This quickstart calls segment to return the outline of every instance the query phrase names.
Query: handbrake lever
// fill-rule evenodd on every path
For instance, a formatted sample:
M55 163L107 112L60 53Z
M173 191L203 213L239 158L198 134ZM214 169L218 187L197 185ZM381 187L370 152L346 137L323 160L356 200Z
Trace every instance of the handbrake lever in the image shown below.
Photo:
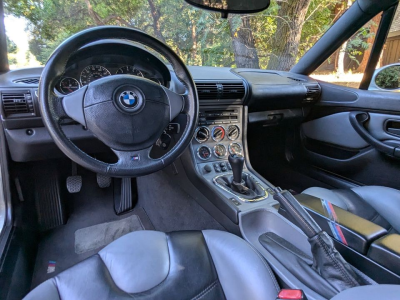
M347 263L339 252L337 251L331 238L327 233L323 231L315 221L290 192L276 187L274 190L275 193L274 197L292 218L296 224L306 235L311 246L311 250L313 257L313 268L339 292L356 286L372 284L356 273L351 265Z

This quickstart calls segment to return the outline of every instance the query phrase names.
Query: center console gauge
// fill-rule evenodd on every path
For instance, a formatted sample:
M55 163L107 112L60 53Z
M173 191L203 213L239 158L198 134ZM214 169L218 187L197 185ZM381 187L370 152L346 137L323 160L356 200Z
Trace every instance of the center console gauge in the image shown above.
M221 144L216 144L218 145L215 145L213 149L214 153L214 155L218 158L222 158L226 156L227 155L227 151L225 146Z
M210 132L208 128L206 127L200 127L196 129L195 136L196 141L200 143L204 143L204 142L208 141L208 140L210 136Z
M240 130L238 126L236 125L230 125L227 130L227 136L229 140L234 140L238 139L240 134Z
M215 126L212 130L212 139L217 142L222 141L224 139L225 135L225 131L224 127L220 126Z
M242 146L238 143L231 143L228 148L229 153L233 155L234 154L242 154Z
M211 149L209 147L205 146L202 146L197 149L197 156L202 160L208 160L211 156Z

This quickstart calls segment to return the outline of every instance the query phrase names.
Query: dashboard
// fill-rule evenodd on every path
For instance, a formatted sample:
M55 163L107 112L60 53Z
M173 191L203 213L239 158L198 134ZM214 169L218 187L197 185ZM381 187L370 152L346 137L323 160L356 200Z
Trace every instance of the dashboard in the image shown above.
M306 76L287 72L266 70L189 66L188 68L195 82L200 102L200 113L198 119L198 127L195 133L192 144L193 155L197 163L209 172L211 165L215 172L225 172L229 167L224 161L229 153L245 153L245 134L244 127L247 122L260 124L266 126L283 122L288 118L303 118L307 108L316 103L321 95L321 88L316 80ZM115 40L108 40L86 46L71 55L66 64L65 72L55 80L54 92L60 96L71 93L96 80L105 76L116 76L120 73L143 77L158 83L177 93L185 94L185 88L172 69L163 58L142 46L127 41ZM42 121L37 94L39 82L43 67L12 70L0 75L1 120L5 133L12 160L20 162L49 159L63 156L49 135ZM63 132L79 147L86 152L91 154L102 153L107 150L90 132L72 120L65 119L62 123ZM174 140L178 140L186 119L174 120L166 130L160 145L170 145L165 147L154 147L160 156L173 146Z
M114 44L92 45L82 49L71 57L68 62L64 74L60 77L58 82L55 87L56 92L65 95L73 92L86 85L100 78L122 74L126 74L146 78L167 87L171 78L168 69L159 60L156 56L146 50L139 47L133 47L130 45L121 43L116 48Z

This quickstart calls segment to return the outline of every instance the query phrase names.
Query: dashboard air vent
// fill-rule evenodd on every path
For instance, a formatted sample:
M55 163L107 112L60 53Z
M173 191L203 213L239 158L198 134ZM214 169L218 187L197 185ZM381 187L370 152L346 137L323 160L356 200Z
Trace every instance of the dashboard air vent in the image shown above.
M245 95L245 88L243 82L227 82L223 83L209 82L197 82L196 85L199 97L199 100L218 100L216 101L229 100L225 102L239 101L237 100L242 101Z
M39 78L21 78L23 79L19 79L12 81L15 83L25 84L38 85L39 83Z
M30 91L15 91L11 92L2 92L1 96L3 108L4 113L6 117L12 116L25 115L34 115L34 108L33 99Z
M307 102L307 103L319 101L318 100L321 94L321 89L319 85L317 84L311 84L305 86L307 90L304 101L302 102Z
M224 83L222 84L223 88L222 94L220 98L221 99L243 99L245 95L245 88L243 84L244 83Z
M218 92L219 94L218 88L216 83L196 83L196 86L198 94L200 100L210 100L217 99L218 97Z

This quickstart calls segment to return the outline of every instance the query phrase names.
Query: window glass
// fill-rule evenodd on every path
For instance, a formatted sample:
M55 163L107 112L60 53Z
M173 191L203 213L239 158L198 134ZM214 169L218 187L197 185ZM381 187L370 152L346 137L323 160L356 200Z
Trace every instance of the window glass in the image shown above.
M376 34L380 23L381 14L376 16L361 28L323 63L311 76L312 77L319 80L353 88L358 88L362 80L371 52L372 47L374 43Z
M347 2L347 0L271 0L271 6L266 10L257 14L237 15L229 15L227 19L222 19L220 14L194 8L181 0L26 0L4 0L6 33L8 37L10 65L10 69L44 65L49 56L60 43L73 34L84 29L101 25L114 25L138 28L168 44L188 65L272 69L288 71L294 66L302 55L311 48L332 25L346 8L339 9L338 3Z
M397 9L396 13L391 25L385 44L381 53L380 58L376 67L369 89L372 90L383 90L399 92L400 84L400 14L400 5Z

